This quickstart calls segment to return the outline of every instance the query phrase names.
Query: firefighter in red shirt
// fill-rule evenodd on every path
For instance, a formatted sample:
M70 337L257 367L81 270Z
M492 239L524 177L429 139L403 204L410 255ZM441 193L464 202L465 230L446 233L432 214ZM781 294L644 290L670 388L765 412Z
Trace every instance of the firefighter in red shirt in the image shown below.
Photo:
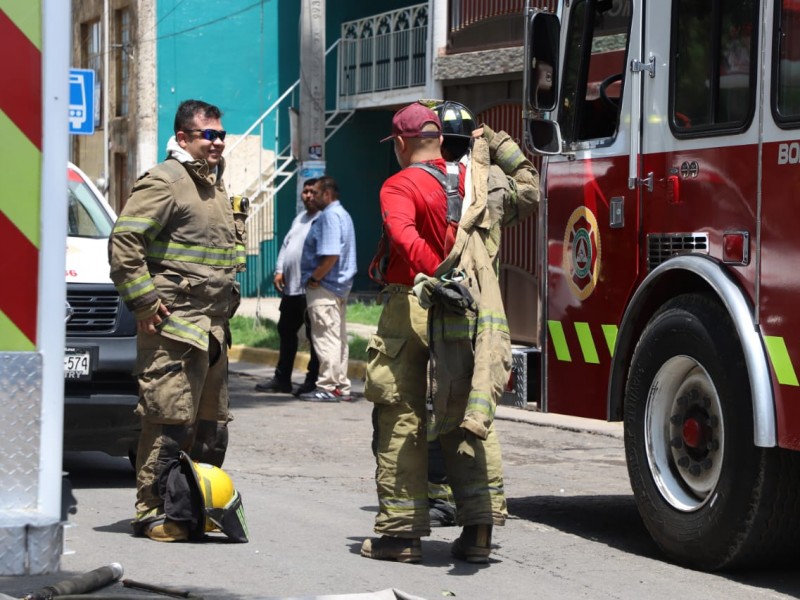
M428 449L426 429L426 397L428 356L427 313L411 290L417 273L432 275L452 247L458 216L448 215L447 195L440 181L422 168L407 168L417 163L426 163L446 175L447 165L441 154L442 126L437 114L418 102L397 111L392 122L392 135L382 141L393 139L395 154L402 170L385 181L380 193L380 204L384 227L384 239L370 270L373 277L385 286L380 294L383 309L376 334L370 340L365 396L375 404L373 419L376 429L377 482L379 507L374 530L382 537L365 540L360 554L370 558L412 563L421 560L421 537L430 534L428 502ZM496 516L491 506L482 506L478 514L459 514L459 522L466 526L453 547L454 556L473 562L487 562L492 525L505 519L505 502ZM502 495L502 476L491 484L501 489L491 491L483 469L484 497ZM448 467L469 468L466 463L454 461ZM459 178L459 192L463 196L463 172Z

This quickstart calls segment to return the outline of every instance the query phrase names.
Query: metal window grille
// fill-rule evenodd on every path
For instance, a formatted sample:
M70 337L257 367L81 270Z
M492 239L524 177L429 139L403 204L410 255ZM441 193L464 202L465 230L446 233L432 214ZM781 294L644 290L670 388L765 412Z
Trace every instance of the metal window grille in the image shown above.
M428 33L428 7L426 3L374 15L342 24L341 37L340 95L346 96L422 86L426 85L426 44Z

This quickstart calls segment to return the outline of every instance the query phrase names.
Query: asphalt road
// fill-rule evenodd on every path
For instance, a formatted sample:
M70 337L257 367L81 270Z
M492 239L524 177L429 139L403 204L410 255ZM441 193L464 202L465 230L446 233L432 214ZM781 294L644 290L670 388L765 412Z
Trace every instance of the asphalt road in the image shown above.
M67 549L74 552L63 556L60 573L30 577L0 577L0 592L15 597L115 561L125 568L124 578L186 590L208 599L303 598L345 594L365 594L393 588L426 600L450 597L469 599L673 599L677 598L730 599L792 598L800 596L800 573L788 570L727 575L695 572L665 562L640 522L627 480L622 442L618 435L604 435L577 428L567 429L502 418L497 424L503 449L510 518L505 527L495 529L493 561L488 565L467 565L451 558L448 545L459 534L456 528L437 529L423 543L424 560L419 566L373 561L358 556L362 540L371 534L376 505L369 402L319 404L296 401L292 396L255 394L251 389L264 369L231 375L234 416L226 468L243 496L251 542L233 545L217 535L200 544L161 544L132 536L129 525L134 499L134 474L126 459L87 454L65 456L78 505L67 533ZM128 589L117 583L105 589L105 594L159 598L165 597Z

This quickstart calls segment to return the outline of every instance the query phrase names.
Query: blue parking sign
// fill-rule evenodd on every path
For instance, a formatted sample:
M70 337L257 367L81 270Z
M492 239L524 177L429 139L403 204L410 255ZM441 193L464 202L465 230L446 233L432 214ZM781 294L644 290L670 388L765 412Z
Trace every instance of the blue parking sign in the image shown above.
M69 86L69 134L92 135L94 131L94 88L95 74L93 70L87 69L70 69Z

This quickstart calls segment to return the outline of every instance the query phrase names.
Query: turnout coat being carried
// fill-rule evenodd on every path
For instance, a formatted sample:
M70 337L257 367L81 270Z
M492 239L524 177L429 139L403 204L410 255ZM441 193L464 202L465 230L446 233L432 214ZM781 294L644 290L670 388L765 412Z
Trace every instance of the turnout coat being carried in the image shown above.
M535 168L524 156L516 143L504 132L496 133L484 125L484 134L475 140L471 153L467 186L471 192L467 197L453 248L431 278L422 274L416 277L414 291L423 307L429 308L428 318L430 355L428 397L432 414L429 420L429 438L460 427L485 440L499 400L508 381L511 365L511 341L497 274L498 258L502 226L511 225L535 213L538 206L539 180ZM468 441L461 449L471 454Z

